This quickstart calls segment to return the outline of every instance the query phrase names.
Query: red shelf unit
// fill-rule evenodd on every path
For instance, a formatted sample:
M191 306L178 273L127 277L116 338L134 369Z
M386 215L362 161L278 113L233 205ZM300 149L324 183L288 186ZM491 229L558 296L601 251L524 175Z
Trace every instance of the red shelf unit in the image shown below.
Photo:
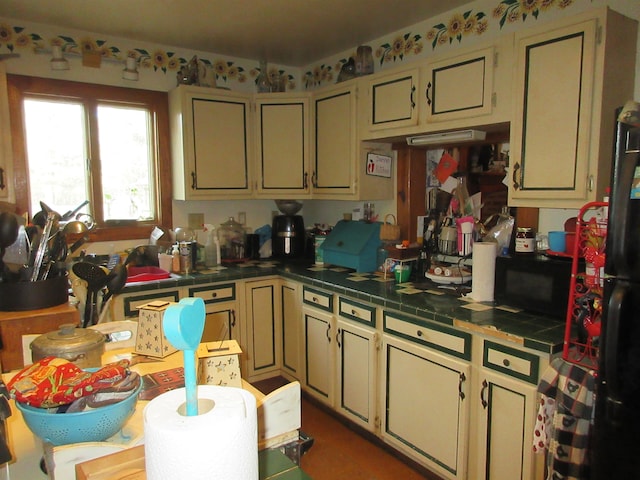
M572 262L572 268L563 349L563 358L568 361L597 371L598 363L598 342L600 334L602 307L602 293L606 244L607 220L606 211L608 207L608 202L589 202L581 208L577 217Z

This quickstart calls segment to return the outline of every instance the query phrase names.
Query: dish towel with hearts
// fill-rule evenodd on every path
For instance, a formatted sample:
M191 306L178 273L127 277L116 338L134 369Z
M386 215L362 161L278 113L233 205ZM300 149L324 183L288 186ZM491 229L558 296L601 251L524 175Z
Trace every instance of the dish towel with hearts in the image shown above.
M543 374L537 389L541 396L537 420L534 430L533 448L536 453L547 451L547 465L548 469L547 480L587 480L589 476L588 450L589 436L593 420L595 381L593 372L568 362L561 358L555 358Z

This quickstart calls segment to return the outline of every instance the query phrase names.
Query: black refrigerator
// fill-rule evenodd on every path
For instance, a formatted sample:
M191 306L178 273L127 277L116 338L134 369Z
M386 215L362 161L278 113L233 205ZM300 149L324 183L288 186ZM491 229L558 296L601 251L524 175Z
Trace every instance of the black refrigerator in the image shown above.
M591 449L591 464L592 480L627 479L640 479L640 105L629 101L617 114L609 206L609 220L607 234L602 326L598 374L596 384L596 404Z

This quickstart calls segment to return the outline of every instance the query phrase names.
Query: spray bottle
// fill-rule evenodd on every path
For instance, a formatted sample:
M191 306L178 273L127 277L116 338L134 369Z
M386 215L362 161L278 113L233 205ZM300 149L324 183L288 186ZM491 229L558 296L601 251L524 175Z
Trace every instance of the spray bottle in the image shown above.
M204 230L207 234L207 240L205 246L205 263L206 267L214 267L218 265L220 261L220 246L219 242L215 228L212 224L203 224Z

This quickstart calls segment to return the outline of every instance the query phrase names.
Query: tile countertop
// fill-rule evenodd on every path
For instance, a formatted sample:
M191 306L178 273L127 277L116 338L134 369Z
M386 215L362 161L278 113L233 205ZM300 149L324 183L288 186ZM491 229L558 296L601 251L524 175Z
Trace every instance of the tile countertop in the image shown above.
M247 279L276 275L339 294L446 325L510 341L544 353L553 354L562 351L564 332L564 321L527 312L504 305L497 305L490 302L477 302L458 296L455 292L432 285L407 283L397 284L392 275L385 279L380 275L369 273L356 273L351 269L327 265L321 266L298 263L292 264L263 260L201 270L189 275L175 275L171 278L162 280L127 284L121 293L131 293L156 289Z

